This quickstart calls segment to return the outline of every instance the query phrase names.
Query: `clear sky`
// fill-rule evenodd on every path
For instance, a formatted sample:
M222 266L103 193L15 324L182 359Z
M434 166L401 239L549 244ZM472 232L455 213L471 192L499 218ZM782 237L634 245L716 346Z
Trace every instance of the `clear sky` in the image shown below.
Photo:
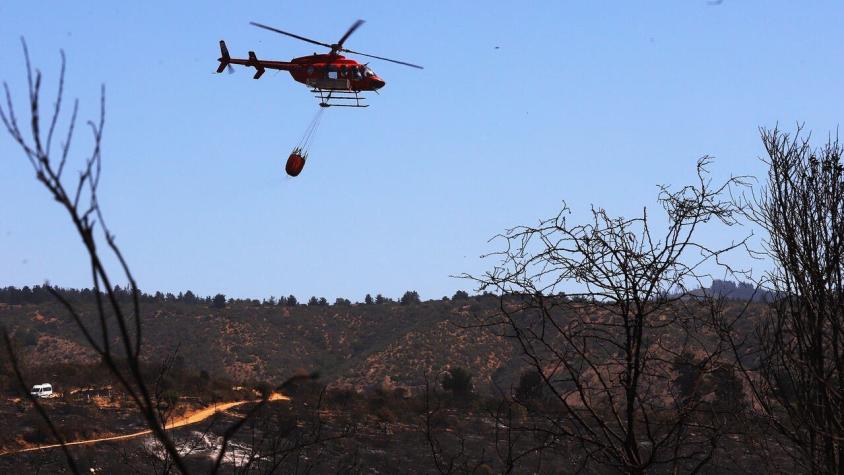
M436 299L472 285L449 276L491 267L477 256L496 247L486 240L505 228L555 214L564 199L581 215L592 203L629 216L654 203L657 183L683 184L692 180L696 158L713 154L715 176L761 173L758 127L803 122L821 138L838 127L844 104L842 47L844 43L844 3L837 1L725 0L717 6L702 0L631 2L395 2L270 2L0 1L0 79L8 81L20 109L26 90L19 36L26 36L34 63L44 70L48 86L56 76L60 47L68 56L67 91L81 100L81 118L95 117L100 83L107 84L107 108L101 202L142 289L249 297L295 294L360 299L368 292L397 297L410 288ZM283 164L317 109L315 100L285 73L269 71L257 82L249 69L216 76L219 39L224 39L235 58L255 49L259 58L286 60L317 51L314 46L249 26L254 20L327 42L335 41L357 17L368 21L346 43L352 49L425 65L422 71L377 61L369 63L388 83L367 109L328 109L303 173L293 180L284 175ZM0 136L0 286L51 283L75 287L91 286L82 249L63 213L35 181L30 166L5 133ZM726 239L730 234L714 228L706 239ZM79 139L76 158L86 150Z

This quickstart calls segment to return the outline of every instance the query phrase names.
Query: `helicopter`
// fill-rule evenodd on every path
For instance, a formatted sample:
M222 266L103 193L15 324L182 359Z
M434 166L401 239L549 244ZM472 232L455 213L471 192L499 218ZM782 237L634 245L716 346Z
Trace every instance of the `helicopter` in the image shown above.
M224 41L220 41L221 56L218 60L220 64L216 72L221 73L227 69L232 72L232 64L255 68L254 79L259 79L267 69L289 71L295 81L305 84L319 101L320 107L368 107L360 93L370 91L376 92L387 84L366 63L361 64L338 53L349 53L395 63L419 69L424 67L415 64L363 53L344 48L344 43L365 21L360 19L353 23L337 43L331 44L318 41L255 22L249 22L254 26L331 49L328 54L316 54L295 58L288 62L258 59L254 51L249 51L247 59L232 58Z

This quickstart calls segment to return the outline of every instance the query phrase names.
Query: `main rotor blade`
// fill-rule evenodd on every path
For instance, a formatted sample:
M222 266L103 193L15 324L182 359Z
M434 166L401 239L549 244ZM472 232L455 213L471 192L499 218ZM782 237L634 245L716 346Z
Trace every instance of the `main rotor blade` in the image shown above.
M344 48L339 51L341 51L359 55L373 58L386 61L404 65L415 68L420 69L425 69L421 66L410 63L373 55L362 53L347 49Z
M359 18L348 30L341 38L336 45L341 49L344 43L352 33L362 25L365 21Z
M281 30L265 25L254 22L250 22L251 25L271 31L292 37L303 41L322 46L329 48L332 48L332 45L313 40L305 37L294 34Z

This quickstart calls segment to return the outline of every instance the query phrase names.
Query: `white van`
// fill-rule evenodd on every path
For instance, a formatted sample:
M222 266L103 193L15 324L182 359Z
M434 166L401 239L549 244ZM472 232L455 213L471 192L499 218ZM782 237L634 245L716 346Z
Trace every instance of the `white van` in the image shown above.
M33 386L31 391L31 395L37 397L43 398L47 398L52 397L53 393L53 389L51 383L45 383L39 384Z

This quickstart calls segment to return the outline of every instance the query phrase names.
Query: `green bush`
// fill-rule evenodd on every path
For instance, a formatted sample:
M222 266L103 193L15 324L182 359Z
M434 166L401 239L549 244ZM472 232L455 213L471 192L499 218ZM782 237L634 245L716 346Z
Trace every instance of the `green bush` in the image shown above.
M470 395L472 391L472 375L465 369L461 367L454 367L444 374L441 382L443 390L450 391L455 397L464 397Z
M516 398L521 401L534 401L542 398L544 391L544 382L540 374L535 370L523 372L520 378L519 385L516 391Z

